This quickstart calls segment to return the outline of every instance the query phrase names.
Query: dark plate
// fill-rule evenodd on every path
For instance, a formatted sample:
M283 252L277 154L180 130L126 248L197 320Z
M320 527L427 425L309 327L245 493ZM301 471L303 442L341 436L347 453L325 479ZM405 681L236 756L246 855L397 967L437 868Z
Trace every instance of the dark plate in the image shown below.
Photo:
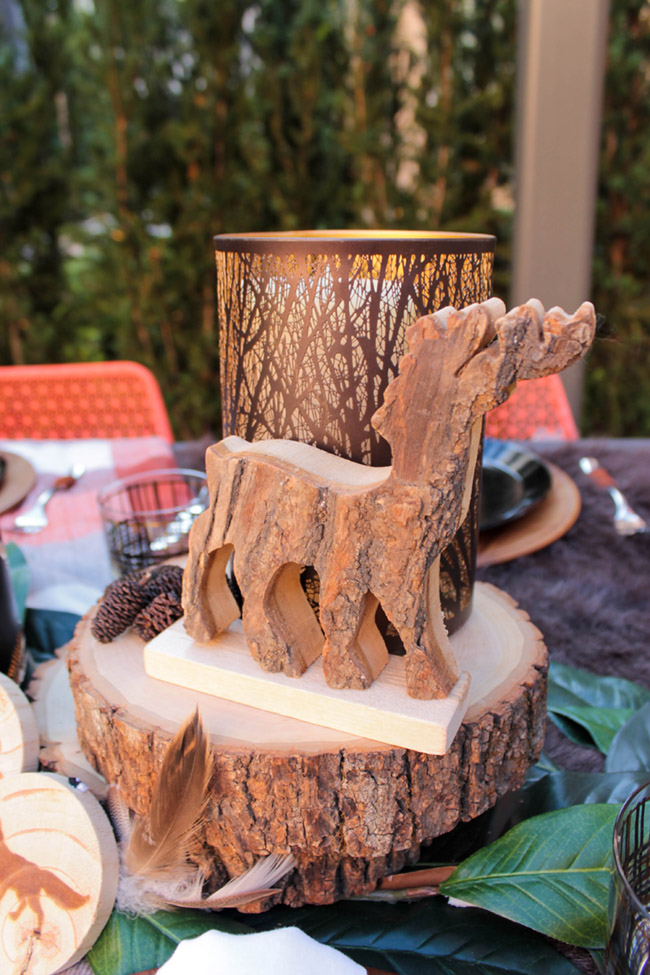
M548 468L542 460L514 443L486 438L483 453L483 471L479 523L480 531L496 528L520 517L544 499L551 486L551 476Z

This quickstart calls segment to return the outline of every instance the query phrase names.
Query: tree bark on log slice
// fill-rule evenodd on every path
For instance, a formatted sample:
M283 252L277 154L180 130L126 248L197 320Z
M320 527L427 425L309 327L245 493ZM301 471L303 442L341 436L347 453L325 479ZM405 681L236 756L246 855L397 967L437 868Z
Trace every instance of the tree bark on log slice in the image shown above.
M541 754L546 714L547 653L540 633L509 596L484 583L476 588L474 612L465 626L452 637L452 646L466 667L467 645L484 629L516 647L491 683L480 658L475 664L474 693L464 721L449 751L441 757L381 744L163 683L144 674L143 642L129 630L110 644L99 644L89 631L94 609L80 623L67 655L80 742L89 760L109 782L119 783L126 804L140 814L148 809L153 783L167 744L185 718L197 705L211 737L214 766L207 817L192 853L215 885L243 872L260 856L292 852L297 863L282 892L272 900L292 905L323 904L374 889L381 878L417 860L421 845L489 808L501 794L522 784L526 771Z

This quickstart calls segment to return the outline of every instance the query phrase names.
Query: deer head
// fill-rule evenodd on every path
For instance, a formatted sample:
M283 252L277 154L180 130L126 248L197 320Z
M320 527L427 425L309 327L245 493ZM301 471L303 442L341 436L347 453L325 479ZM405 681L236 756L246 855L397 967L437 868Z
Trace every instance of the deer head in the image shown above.
M592 342L595 328L595 311L587 301L571 316L557 307L545 313L540 302L534 299L505 314L505 305L498 298L460 310L447 308L418 320L406 331L410 352L401 359L399 375L387 388L383 404L372 418L373 425L393 448L393 474L399 478L411 482L426 480L435 484L438 472L447 484L450 475L467 463L472 428L483 415L507 399L518 379L530 379L560 371L580 358Z

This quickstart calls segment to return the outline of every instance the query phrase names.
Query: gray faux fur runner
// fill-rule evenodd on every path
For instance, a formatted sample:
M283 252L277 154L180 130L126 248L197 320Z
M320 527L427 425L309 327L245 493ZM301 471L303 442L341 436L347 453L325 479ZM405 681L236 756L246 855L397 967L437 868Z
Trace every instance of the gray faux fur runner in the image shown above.
M579 470L578 461L582 455L595 456L608 469L639 514L650 520L650 440L611 441L613 440L585 440L565 445L535 444L526 446L557 465L572 477L579 488L583 504L579 519L567 535L543 550L508 563L479 570L478 576L512 595L543 633L551 659L589 670L597 674L622 676L650 687L650 534L620 538L613 529L613 503L610 497ZM577 748L567 742L551 725L545 745L549 754L562 767L593 771L601 767L603 759L593 750Z
M650 440L583 440L565 445L536 444L525 445L567 472L579 487L583 504L579 519L567 535L543 550L512 562L479 570L478 578L492 583L512 595L544 634L550 659L588 670L596 674L620 676L650 687L650 602L648 590L650 579L650 534L620 538L613 529L614 505L609 495L582 473L577 462L582 455L595 456L614 477L636 511L650 521ZM570 742L548 721L545 751L561 768L598 772L604 768L604 757L594 749L582 748ZM597 967L587 951L556 944L584 975L598 975Z

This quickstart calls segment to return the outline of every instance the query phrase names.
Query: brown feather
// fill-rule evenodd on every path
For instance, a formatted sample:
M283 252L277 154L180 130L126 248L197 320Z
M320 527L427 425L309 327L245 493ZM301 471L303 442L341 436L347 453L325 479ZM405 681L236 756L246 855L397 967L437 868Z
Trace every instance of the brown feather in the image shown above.
M153 791L149 814L136 820L123 859L129 872L134 875L148 875L171 874L184 867L189 843L201 819L211 768L209 740L197 711L188 718L168 746Z
M169 902L175 905L217 911L227 908L242 906L280 892L281 888L274 887L276 882L286 876L295 865L294 857L290 854L281 855L271 854L256 861L253 866L237 877L232 879L208 897L198 900L187 897Z

